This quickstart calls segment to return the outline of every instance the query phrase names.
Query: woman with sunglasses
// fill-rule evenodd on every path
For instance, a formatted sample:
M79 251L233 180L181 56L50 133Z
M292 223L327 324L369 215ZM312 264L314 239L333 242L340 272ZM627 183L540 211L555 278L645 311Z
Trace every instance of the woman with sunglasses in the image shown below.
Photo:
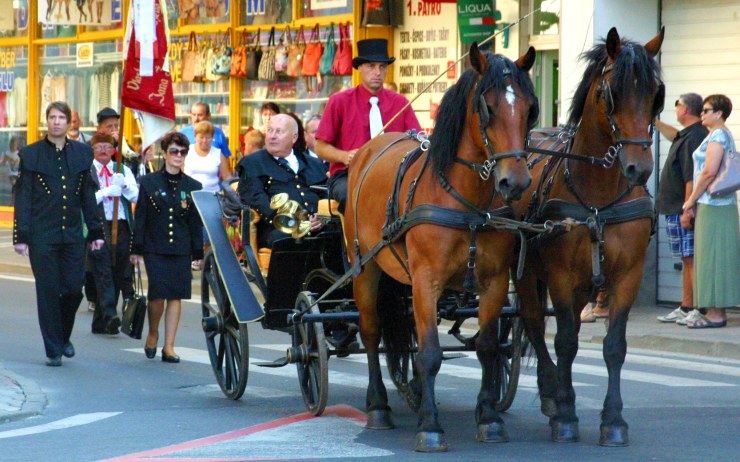
M708 308L706 314L695 320L688 323L688 328L712 328L725 327L727 323L726 308L740 305L740 287L737 283L737 265L740 260L740 231L736 196L735 192L719 197L712 197L706 191L716 176L722 161L729 151L736 152L733 136L724 124L732 110L732 104L728 96L716 94L704 98L701 119L703 125L709 129L710 133L693 153L694 168L693 181L693 191L683 206L683 210L695 217L694 248L695 279L694 294L694 303L696 308Z
M162 350L162 362L178 363L180 359L175 353L174 346L181 310L181 300L191 298L191 263L200 264L203 257L203 246L202 223L192 200L191 193L202 188L202 184L182 172L185 158L189 150L189 142L186 136L176 131L165 136L161 141L165 163L163 168L140 179L140 191L135 214L135 227L131 260L134 265L143 257L148 277L148 311L149 329L144 348L146 356L151 359L156 356L159 333L159 323L164 313L165 319L165 338Z

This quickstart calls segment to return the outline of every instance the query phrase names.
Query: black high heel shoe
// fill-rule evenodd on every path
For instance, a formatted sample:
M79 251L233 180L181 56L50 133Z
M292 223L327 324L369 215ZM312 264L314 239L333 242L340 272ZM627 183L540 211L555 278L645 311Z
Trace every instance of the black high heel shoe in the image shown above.
M153 348L149 348L145 346L144 348L145 354L147 358L152 359L156 356L157 351L157 347L156 346Z
M179 363L180 361L180 357L176 355L167 355L163 350L162 355L162 360L163 362L174 363Z

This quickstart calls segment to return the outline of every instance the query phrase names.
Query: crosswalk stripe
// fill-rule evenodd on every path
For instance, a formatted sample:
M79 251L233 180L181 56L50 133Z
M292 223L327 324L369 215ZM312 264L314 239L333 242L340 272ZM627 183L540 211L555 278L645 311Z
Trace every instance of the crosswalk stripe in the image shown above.
M625 363L628 364L638 364L678 369L737 377L740 377L740 367L736 367L717 364L709 364L696 361L692 361L677 359L673 359L660 356L653 356L639 355L627 353ZM579 350L578 356L581 357L604 359L601 350Z

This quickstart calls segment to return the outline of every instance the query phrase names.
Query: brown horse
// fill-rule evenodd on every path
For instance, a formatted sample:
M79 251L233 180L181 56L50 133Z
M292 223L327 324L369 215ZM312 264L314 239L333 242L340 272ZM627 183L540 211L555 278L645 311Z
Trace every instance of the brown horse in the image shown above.
M517 206L518 217L528 215L533 222L571 218L581 225L560 236L530 243L523 278L515 283L527 332L538 357L538 380L543 412L549 417L554 441L576 441L579 437L571 372L578 348L579 312L603 283L610 312L607 335L604 340L603 353L609 373L608 389L602 413L600 444L611 446L628 445L628 427L621 414L620 372L626 353L626 325L629 311L639 291L646 251L654 222L652 203L644 186L653 169L652 136L655 117L662 109L664 93L659 66L655 59L663 40L664 30L644 46L624 39L612 28L603 42L584 54L588 66L574 97L566 128L554 136L560 143L572 141L572 158L553 157L533 168L534 183ZM547 289L554 306L557 323L555 342L557 366L552 361L545 345L543 316Z
M494 360L498 346L497 323L508 289L508 263L514 244L514 235L472 224L483 222L507 201L518 198L532 180L522 156L526 132L536 120L539 108L528 72L536 58L532 47L514 63L503 56L484 53L474 44L470 52L471 66L447 92L440 105L434 133L429 141L399 133L381 135L364 146L356 155L349 171L349 191L345 221L345 236L352 265L367 261L353 283L354 297L360 313L361 338L368 351L369 385L367 392L368 429L393 428L385 387L382 382L378 351L381 333L387 349L388 311L392 309L384 295L388 285L379 286L382 273L411 287L418 346L416 372L422 385L416 443L417 451L443 451L447 448L438 419L434 393L434 381L443 360L437 330L437 303L444 289L464 290L464 286L479 293L480 333L476 342L477 354L483 368L483 378L476 411L479 441L503 441L507 439L503 422L495 408L497 397L495 386ZM405 228L394 236L386 234L387 210L397 208L397 214L387 212L403 221L404 212L424 210L443 217L443 223L420 218L417 225ZM421 146L430 150L422 152L416 162L409 161L410 154Z

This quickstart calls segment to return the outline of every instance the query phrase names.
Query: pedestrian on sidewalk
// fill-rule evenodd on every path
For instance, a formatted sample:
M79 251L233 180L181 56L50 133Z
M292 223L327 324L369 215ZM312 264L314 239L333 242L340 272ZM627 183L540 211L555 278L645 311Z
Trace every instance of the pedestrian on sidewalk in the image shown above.
M706 190L715 178L723 159L730 152L737 152L733 137L725 123L732 110L731 100L726 95L714 94L704 99L701 119L703 125L709 129L709 134L693 154L694 166L693 191L682 207L691 217L695 217L695 268L694 301L696 307L707 308L706 314L687 324L689 328L712 328L725 327L727 322L725 308L740 305L740 287L737 270L740 259L740 229L737 205L736 192L731 192L724 196L712 197Z
M92 251L100 249L104 244L102 226L96 212L95 189L89 175L89 170L93 160L92 150L89 146L67 139L66 135L71 115L70 107L65 102L52 102L46 110L48 133L43 139L22 149L19 154L21 160L17 185L13 237L14 249L18 254L29 257L35 280L39 324L44 342L48 366L62 366L62 355L71 359L76 353L70 339L77 310L82 299L82 287L84 279L84 246L82 222L83 217L88 230L87 240Z
M165 339L162 351L162 362L178 363L180 359L173 350L181 312L181 300L191 298L191 263L200 266L203 256L203 244L202 223L193 203L191 193L202 188L201 183L182 172L185 158L189 150L189 142L186 136L178 132L173 132L164 136L161 142L165 163L162 169L140 178L139 198L135 212L135 225L131 261L135 266L143 256L148 280L148 313L149 329L144 348L146 356L150 359L156 357L160 319L165 315Z
M680 131L660 120L656 120L656 127L662 135L672 142L668 155L661 172L656 202L656 208L659 214L665 215L667 234L672 256L682 260L682 295L681 306L666 315L656 317L661 322L675 322L684 326L688 321L696 321L702 314L694 308L694 292L693 288L694 268L694 224L688 213L682 210L683 203L690 197L693 189L693 178L694 166L692 155L710 131L701 124L702 97L695 93L687 93L679 97L675 103L675 112L678 123L683 127Z

